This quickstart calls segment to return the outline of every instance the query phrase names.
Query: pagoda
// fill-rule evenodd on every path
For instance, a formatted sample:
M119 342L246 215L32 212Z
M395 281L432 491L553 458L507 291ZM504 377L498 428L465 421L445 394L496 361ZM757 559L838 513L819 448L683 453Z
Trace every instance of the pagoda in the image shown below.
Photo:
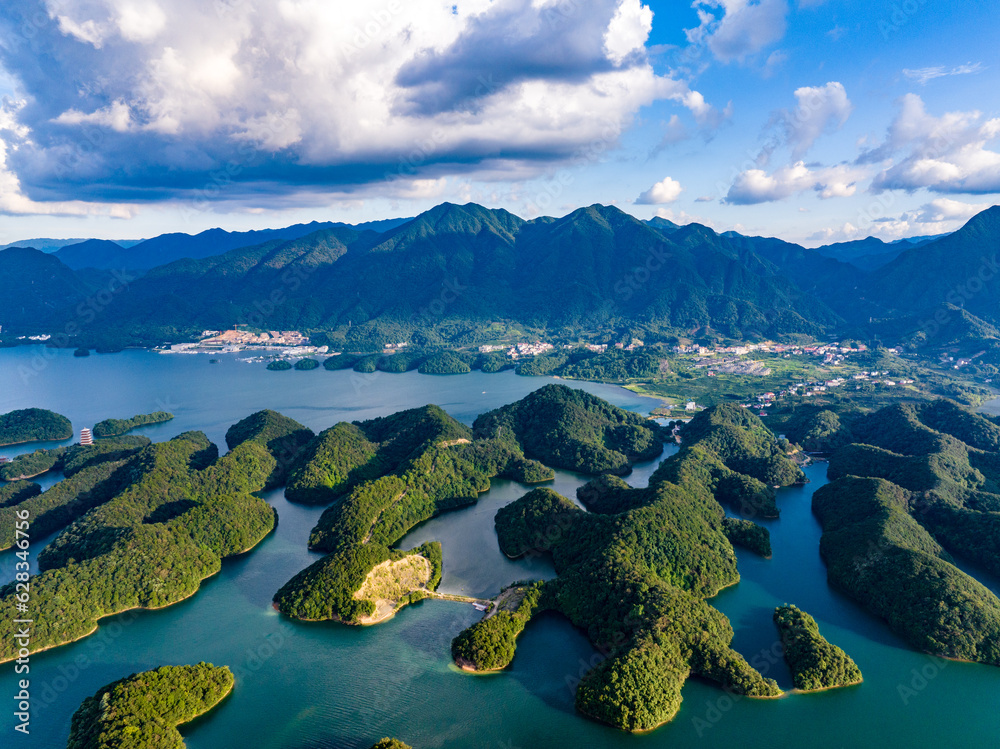
M94 442L92 434L91 429L87 428L82 428L80 438L80 445L82 446L93 445Z

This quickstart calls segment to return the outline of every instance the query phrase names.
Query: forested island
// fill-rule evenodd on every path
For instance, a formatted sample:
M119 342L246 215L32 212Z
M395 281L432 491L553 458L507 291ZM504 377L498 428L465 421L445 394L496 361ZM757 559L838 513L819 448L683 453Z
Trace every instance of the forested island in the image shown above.
M58 471L70 476L91 465L109 460L117 460L151 443L148 438L139 436L127 436L117 439L105 439L88 446L77 445L38 450L20 455L0 467L0 479L7 481L18 481L32 478L51 471Z
M85 700L73 716L67 749L183 749L185 742L176 728L210 711L230 693L234 686L234 678L229 669L202 662L193 666L166 666L153 670L135 674L107 685Z
M16 481L12 486L26 483L37 490L28 490L16 504L0 505L0 550L12 547L15 537L15 513L27 510L31 519L31 531L37 537L44 536L66 526L93 508L106 502L127 486L128 478L124 471L119 471L128 461L152 443L148 438L135 436L103 441L88 446L76 446L32 453L13 460L6 468L18 472L25 469L23 460L36 467L41 461L64 474L65 478L43 492L35 483Z
M832 482L814 493L813 508L822 525L821 553L827 564L830 583L885 620L893 630L921 651L941 656L1000 665L1000 600L986 587L953 564L951 554L1000 573L1000 457L1000 424L943 400L919 406L895 406L850 420L828 438L843 444L830 457L829 474Z
M108 419L98 422L93 429L93 437L98 438L105 438L121 436L132 430L141 426L167 422L174 418L173 414L162 411L158 411L148 414L140 414L127 419Z
M363 422L337 424L309 441L288 477L286 496L290 501L329 506L310 535L309 547L329 554L293 578L274 595L277 609L302 620L331 619L354 624L379 622L401 606L434 590L440 579L440 548L435 543L406 553L392 548L413 526L440 513L476 502L479 494L490 488L490 479L497 476L530 483L552 479L552 470L526 457L515 441L475 437L472 431L433 405Z
M452 641L451 651L455 663L465 670L479 672L497 671L507 667L514 657L517 638L534 615L540 611L553 608L545 584L540 582L528 585L515 585L501 592L483 619L461 633Z
M861 671L850 657L840 648L830 643L820 634L818 626L812 616L794 606L786 605L776 608L773 618L780 634L784 650L784 657L792 672L794 686L800 691L814 691L852 685L862 682Z
M532 614L548 608L565 614L608 657L583 677L576 691L576 708L587 717L630 731L646 731L672 719L680 708L682 684L694 673L717 682L733 693L772 698L782 693L777 684L754 670L730 645L734 633L727 618L704 600L739 580L734 550L729 540L723 502L752 514L775 515L773 483L786 485L803 479L800 470L781 452L776 438L746 409L721 406L702 412L682 429L682 450L662 463L645 489L634 489L616 477L601 476L580 489L577 495L589 513L549 489L537 489L497 512L496 527L501 549L512 558L531 552L550 553L559 577L536 588L515 611L480 621L453 641L453 655L462 666L476 670L494 670L506 666L514 654L515 638ZM554 426L543 416L532 426L541 435Z
M483 619L453 638L452 659L466 671L502 671L515 656L518 637L540 611L563 614L608 657L583 676L576 690L576 708L587 717L629 731L648 731L676 716L685 680L700 675L739 695L777 697L782 691L731 648L733 628L707 599L739 581L734 543L767 557L771 553L769 533L753 519L778 517L774 489L804 481L788 441L778 439L750 410L733 404L707 408L680 427L681 448L657 467L646 488L632 488L625 479L633 463L659 454L669 433L657 424L563 385L549 385L464 425L433 405L370 420L337 424L317 434L275 411L258 411L229 428L225 456L200 432L187 432L163 443L127 436L25 454L7 466L14 480L0 487L0 519L27 508L35 535L63 530L39 555L39 574L31 578L34 652L70 642L93 632L100 618L134 608L160 608L192 595L223 559L254 547L275 525L275 511L256 493L284 485L288 500L326 508L310 535L309 547L327 554L276 591L274 606L293 618L369 625L387 619L403 606L436 594L443 568L440 543L403 551L395 546L417 524L446 511L473 504L495 476L530 484L550 480L554 465L594 476L576 494L585 510L550 489L537 488L495 513L499 548L512 559L530 553L550 554L558 577L550 581L517 583L496 596ZM1000 424L945 401L860 413L801 412L788 438L811 435L832 445L829 484L815 493L812 506L824 529L821 546L831 583L889 622L894 630L928 653L1000 665L1000 599L951 563L951 553L995 570L1000 496ZM812 690L857 683L861 674L847 655L823 639L811 617L792 606L774 612L798 690ZM66 477L45 491L19 476L33 470L60 470ZM0 616L17 617L13 584L0 589ZM15 658L14 642L0 643L0 662ZM0 549L14 540L0 532Z
M38 535L67 526L38 556L40 572L30 579L33 619L32 653L77 640L95 631L100 618L135 608L160 608L195 594L202 580L219 571L222 559L252 549L275 525L275 511L254 493L262 489L277 462L265 447L248 440L220 458L216 447L201 432L188 432L162 443L149 444L130 455L89 465L47 491L14 505L38 512L31 527ZM10 621L18 617L14 583L0 589L0 614ZM0 662L16 658L17 646L9 637L0 644Z
M33 442L66 440L73 436L72 424L66 417L49 410L37 408L30 408L13 411L0 415L0 447Z

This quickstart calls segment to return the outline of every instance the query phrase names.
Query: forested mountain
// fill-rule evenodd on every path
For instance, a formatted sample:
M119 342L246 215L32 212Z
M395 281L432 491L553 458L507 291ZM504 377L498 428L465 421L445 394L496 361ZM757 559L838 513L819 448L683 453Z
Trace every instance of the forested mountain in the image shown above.
M313 222L281 228L240 232L230 232L217 228L207 230L195 235L172 233L161 235L128 247L105 240L89 240L61 248L54 255L75 271L82 268L121 269L144 271L184 258L198 259L216 256L237 248L278 240L293 240L321 230L351 228L361 231L368 230L383 231L409 219L391 219L350 227L346 224L331 222Z
M24 328L33 332L40 331L47 320L56 312L65 312L68 317L73 306L85 297L90 290L89 285L55 257L32 248L11 248L0 252L0 279L3 279L4 289L0 299L0 324L5 330L11 328Z
M1000 206L995 206L974 217L960 230L943 238L906 251L879 271L868 276L864 287L867 296L883 300L887 315L931 313L942 305L948 303L961 307L992 324L1000 323L1000 269L998 253L1000 246Z
M359 350L397 341L439 345L469 345L513 331L578 337L631 328L652 341L680 334L754 339L796 336L847 335L923 345L932 341L918 335L929 318L968 329L1000 324L1000 282L996 281L995 251L1000 233L1000 206L982 213L954 234L920 243L860 243L841 257L886 248L899 256L874 272L829 255L835 246L813 250L777 239L716 232L698 224L679 226L667 220L640 221L616 208L594 204L560 218L542 217L528 222L504 210L444 203L410 220L394 220L367 227L315 223L259 232L164 235L125 249L111 242L84 242L50 255L18 248L0 253L0 276L18 281L0 301L0 326L13 333L59 332L72 320L81 328L75 343L114 346L184 340L205 328L218 329L241 323L267 329L296 329L325 334L330 343ZM108 289L95 314L80 315L79 305ZM125 288L111 276L129 267Z

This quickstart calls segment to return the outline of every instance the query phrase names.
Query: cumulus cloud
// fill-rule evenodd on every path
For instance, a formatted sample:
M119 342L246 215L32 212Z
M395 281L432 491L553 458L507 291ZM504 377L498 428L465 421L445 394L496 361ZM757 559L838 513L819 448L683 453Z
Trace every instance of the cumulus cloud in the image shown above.
M746 170L738 175L725 198L726 204L739 205L749 205L781 200L808 191L814 192L822 199L855 195L857 182L865 177L863 170L846 165L812 168L800 161L769 173L760 169Z
M849 99L843 85L838 82L829 82L823 87L801 87L795 90L797 105L793 112L783 112L780 116L792 154L793 159L799 159L808 151L819 137L825 133L837 130L844 125L853 110L853 105Z
M678 199L683 189L680 183L670 177L666 177L641 194L635 201L636 204L645 205L659 205L671 203Z
M921 96L908 94L899 101L899 110L889 129L886 139L881 145L862 154L858 163L879 163L888 164L872 181L873 192L896 189L912 192L924 188L935 192L981 194L1000 192L1000 153L987 147L1000 136L1000 117L986 120L979 111L952 112L936 117L928 113Z
M69 198L136 200L236 198L302 191L344 190L395 180L437 180L446 175L531 177L556 164L611 149L642 107L664 99L686 108L704 128L725 117L682 79L654 71L645 51L653 14L640 0L596 0L583 12L567 12L561 3L535 0L471 0L455 6L431 0L389 0L384 5L308 0L263 0L253 3L226 0L26 0L0 8L0 33L15 42L0 46L0 65L18 79L28 102L17 117L31 135L9 141L8 164L34 199L63 200ZM31 50L17 30L32 23Z
M128 105L122 100L117 100L108 106L90 113L84 113L75 109L68 109L55 118L55 122L68 125L78 125L84 123L106 126L117 132L125 132L129 130L132 124L131 111Z
M15 114L23 106L23 102L11 102L8 99L0 109L0 215L13 216L25 215L80 216L102 215L117 218L130 218L136 214L136 206L113 203L98 203L75 200L42 202L33 200L25 194L18 176L7 166L10 149L6 139L13 138L23 141L28 137L28 130L16 121Z
M782 39L786 31L789 8L788 0L697 0L695 4L701 22L698 28L688 30L687 35L690 42L706 44L716 58L725 64L734 61L741 62ZM719 10L723 11L721 17L715 14Z

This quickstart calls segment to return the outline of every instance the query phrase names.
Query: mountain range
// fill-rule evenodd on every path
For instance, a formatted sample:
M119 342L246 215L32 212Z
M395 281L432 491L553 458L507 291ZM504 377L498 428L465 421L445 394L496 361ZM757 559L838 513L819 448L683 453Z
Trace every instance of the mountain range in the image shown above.
M922 345L970 338L1000 327L1000 293L995 252L1000 240L1000 206L985 210L952 235L888 244L875 239L811 249L777 239L716 232L697 223L681 226L660 218L644 222L612 206L592 205L562 217L525 220L504 210L444 203L415 217L353 226L324 222L253 232L210 230L196 235L166 234L126 248L105 240L87 240L49 254L25 247L0 251L0 276L13 291L0 299L0 323L5 333L61 332L74 323L75 342L114 346L184 340L203 329L223 329L240 322L267 329L300 329L323 335L333 344L364 349L404 340L418 344L467 345L518 333L592 339L625 332L658 341L673 337L788 338L799 336L887 337Z

